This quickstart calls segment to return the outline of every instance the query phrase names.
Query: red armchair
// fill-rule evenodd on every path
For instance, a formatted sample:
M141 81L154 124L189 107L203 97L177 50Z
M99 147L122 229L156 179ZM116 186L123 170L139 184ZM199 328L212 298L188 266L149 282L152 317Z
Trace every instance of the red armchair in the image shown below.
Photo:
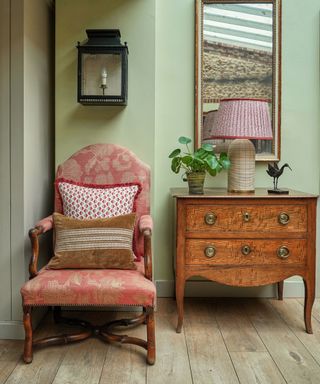
M37 266L39 251L39 236L53 228L53 220L51 216L41 220L36 225L29 233L32 246L32 255L29 267L30 279L21 289L24 317L25 338L23 358L26 363L31 363L33 356L33 346L42 346L83 340L91 336L96 336L107 342L115 342L135 344L147 349L147 362L153 365L155 361L155 334L154 311L156 292L152 277L152 251L151 246L152 220L150 216L149 192L150 188L150 168L141 161L128 149L112 144L97 144L88 146L78 151L57 168L56 178L65 178L78 183L97 184L113 184L139 182L142 188L135 205L137 218L134 234L136 263L137 270L101 269L49 269L45 267L38 271ZM142 307L142 312L137 318L119 320L100 326L95 326L85 321L70 319L61 316L61 308L65 306L135 306ZM50 337L34 341L31 320L33 306L52 306L55 322L65 322L71 325L75 324L83 327L83 332L75 334ZM121 335L117 335L111 332L114 326L127 326L138 325L146 322L147 332L147 340ZM62 201L59 193L55 189L55 212L62 213Z

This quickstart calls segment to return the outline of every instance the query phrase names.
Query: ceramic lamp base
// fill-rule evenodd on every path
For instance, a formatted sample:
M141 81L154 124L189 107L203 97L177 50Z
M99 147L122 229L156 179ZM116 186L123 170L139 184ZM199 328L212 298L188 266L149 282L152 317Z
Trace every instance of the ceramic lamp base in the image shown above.
M228 174L228 192L254 192L255 170L255 150L254 146L250 140L246 139L236 139L230 144L228 154L231 164Z

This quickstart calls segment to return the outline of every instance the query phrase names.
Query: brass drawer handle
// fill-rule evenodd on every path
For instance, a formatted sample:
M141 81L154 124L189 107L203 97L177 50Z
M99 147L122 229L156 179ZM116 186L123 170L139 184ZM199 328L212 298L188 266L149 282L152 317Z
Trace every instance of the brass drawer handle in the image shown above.
M215 256L216 252L216 248L213 246L207 246L204 251L206 257L211 258Z
M282 246L278 248L277 252L277 256L282 259L287 259L289 256L290 252L288 248L289 247L283 246Z
M243 247L242 245L241 251L244 256L245 254L245 256L250 254L251 252L252 251L250 246L248 245L244 245Z
M243 221L245 222L249 222L251 218L251 216L248 212L244 212L246 213L243 213Z
M214 225L216 221L217 217L218 216L214 213L210 212L205 215L205 223L209 225Z
M278 222L283 225L287 225L289 223L290 219L290 218L289 214L288 214L284 212L283 212L278 215Z

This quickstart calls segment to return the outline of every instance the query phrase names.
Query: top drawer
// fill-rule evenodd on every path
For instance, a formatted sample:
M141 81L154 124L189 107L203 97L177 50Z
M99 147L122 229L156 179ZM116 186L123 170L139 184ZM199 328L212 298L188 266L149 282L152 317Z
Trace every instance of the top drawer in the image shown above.
M307 228L307 205L242 205L209 205L186 205L186 231L194 231L219 232L223 231L230 232L276 232L280 231L291 232L306 232Z

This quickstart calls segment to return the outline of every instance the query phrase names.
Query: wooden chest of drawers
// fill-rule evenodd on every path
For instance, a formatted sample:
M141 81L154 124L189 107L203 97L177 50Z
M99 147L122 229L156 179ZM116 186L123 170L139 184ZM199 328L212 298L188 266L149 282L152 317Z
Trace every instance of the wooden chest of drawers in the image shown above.
M311 312L315 294L315 242L316 220L316 196L290 190L289 195L269 195L265 189L257 189L255 193L245 194L230 193L222 189L207 189L204 195L189 195L185 188L172 189L172 194L176 201L176 230L177 234L176 253L176 294L178 313L177 332L181 332L183 320L183 305L185 281L193 276L200 276L224 284L235 286L257 286L278 283L279 298L282 299L283 280L296 274L302 277L305 285L305 323L307 332L312 334L311 321Z

